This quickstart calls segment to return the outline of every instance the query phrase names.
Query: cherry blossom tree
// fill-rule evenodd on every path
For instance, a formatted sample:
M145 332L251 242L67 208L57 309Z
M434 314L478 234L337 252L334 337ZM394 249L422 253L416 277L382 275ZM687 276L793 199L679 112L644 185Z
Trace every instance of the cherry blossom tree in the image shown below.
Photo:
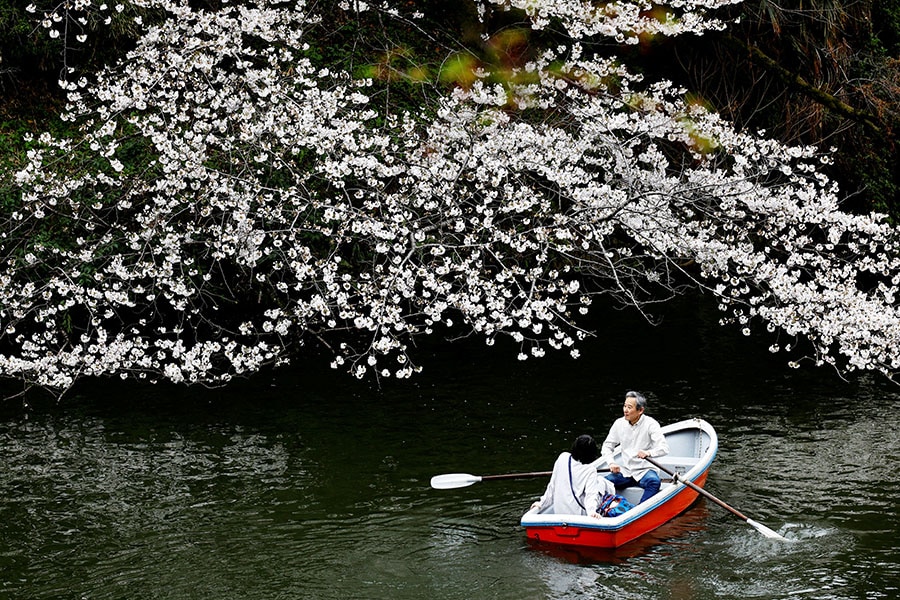
M722 0L675 0L667 6L624 1L605 4L547 0L490 0L479 4L482 16L498 10L523 10L534 28L564 30L567 42L537 53L500 80L480 66L464 86L431 86L417 111L375 100L379 84L315 58L326 25L302 0L223 3L219 9L198 10L179 0L145 0L141 5L164 13L120 63L92 77L64 78L70 101L64 117L79 127L79 136L33 135L22 168L8 176L0 252L0 373L62 392L83 376L121 376L212 384L288 361L302 344L328 347L333 365L358 377L408 377L417 371L413 343L419 335L481 336L489 346L502 336L516 341L520 360L561 349L577 357L584 316L597 296L640 309L693 288L717 297L725 323L736 323L747 334L761 326L789 341L772 345L772 351L787 350L806 339L811 360L847 371L872 369L890 375L900 366L900 315L896 295L900 266L897 235L880 215L850 215L839 209L839 190L821 171L828 158L814 148L784 146L760 133L737 131L667 81L648 81L595 51L598 37L632 44L645 35L697 34L726 25L712 16ZM425 27L418 14L355 1L343 5L351 17L372 13ZM101 10L99 5L83 0L80 11Z

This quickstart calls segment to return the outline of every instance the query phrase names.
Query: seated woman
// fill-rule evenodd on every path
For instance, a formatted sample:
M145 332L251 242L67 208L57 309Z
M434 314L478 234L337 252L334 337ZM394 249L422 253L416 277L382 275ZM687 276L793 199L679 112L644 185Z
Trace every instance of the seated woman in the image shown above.
M570 452L562 452L555 462L550 481L544 494L539 500L533 503L531 509L540 511L550 506L552 514L588 515L599 519L598 506L605 494L615 493L615 489L611 483L604 478L598 477L597 470L591 464L599 455L598 445L590 435L580 435L574 442Z

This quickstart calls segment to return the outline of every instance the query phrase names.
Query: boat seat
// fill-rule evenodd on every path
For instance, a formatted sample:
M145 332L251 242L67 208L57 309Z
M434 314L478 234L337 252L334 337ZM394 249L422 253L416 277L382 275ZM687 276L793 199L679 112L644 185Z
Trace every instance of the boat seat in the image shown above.
M679 456L666 456L656 460L667 468L681 475L686 472L699 462L700 458ZM617 493L624 496L632 504L637 505L643 493L643 489L637 486L627 488L618 490ZM660 471L661 479L661 489L673 485L673 479L666 473Z
M643 494L643 489L637 486L634 486L616 491L618 494L623 496L631 503L636 506L639 502Z
M677 473L682 474L686 472L699 462L700 459L695 457L677 456L667 456L656 459L656 460L665 467ZM662 475L667 475L664 473L659 473Z

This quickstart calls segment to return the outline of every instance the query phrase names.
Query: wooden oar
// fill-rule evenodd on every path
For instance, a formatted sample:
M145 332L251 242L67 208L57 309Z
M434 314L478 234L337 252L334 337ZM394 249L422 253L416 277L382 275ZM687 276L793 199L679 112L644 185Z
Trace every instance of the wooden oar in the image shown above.
M431 487L438 489L449 489L465 487L483 481L491 480L516 479L538 477L548 477L552 475L552 471L544 471L540 472L530 472L480 476L462 473L458 473L438 475L431 478ZM600 469L597 471L606 472L609 469Z
M719 505L746 522L768 538L778 539L787 541L787 539L769 528L749 518L740 512L719 499L704 489L698 486L692 482L681 478L678 475L650 457L645 457L644 459L663 471L672 476L675 480L684 484Z

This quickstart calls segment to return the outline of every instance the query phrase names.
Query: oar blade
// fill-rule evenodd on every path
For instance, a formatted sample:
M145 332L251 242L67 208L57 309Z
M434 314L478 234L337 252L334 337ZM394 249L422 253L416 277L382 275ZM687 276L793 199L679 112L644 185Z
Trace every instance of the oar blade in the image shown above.
M431 478L431 487L435 489L451 489L465 487L481 481L483 477L474 475L462 473L437 475Z
M748 518L746 522L752 526L758 531L763 534L766 538L777 539L787 541L787 538L785 538L773 530L760 523Z

